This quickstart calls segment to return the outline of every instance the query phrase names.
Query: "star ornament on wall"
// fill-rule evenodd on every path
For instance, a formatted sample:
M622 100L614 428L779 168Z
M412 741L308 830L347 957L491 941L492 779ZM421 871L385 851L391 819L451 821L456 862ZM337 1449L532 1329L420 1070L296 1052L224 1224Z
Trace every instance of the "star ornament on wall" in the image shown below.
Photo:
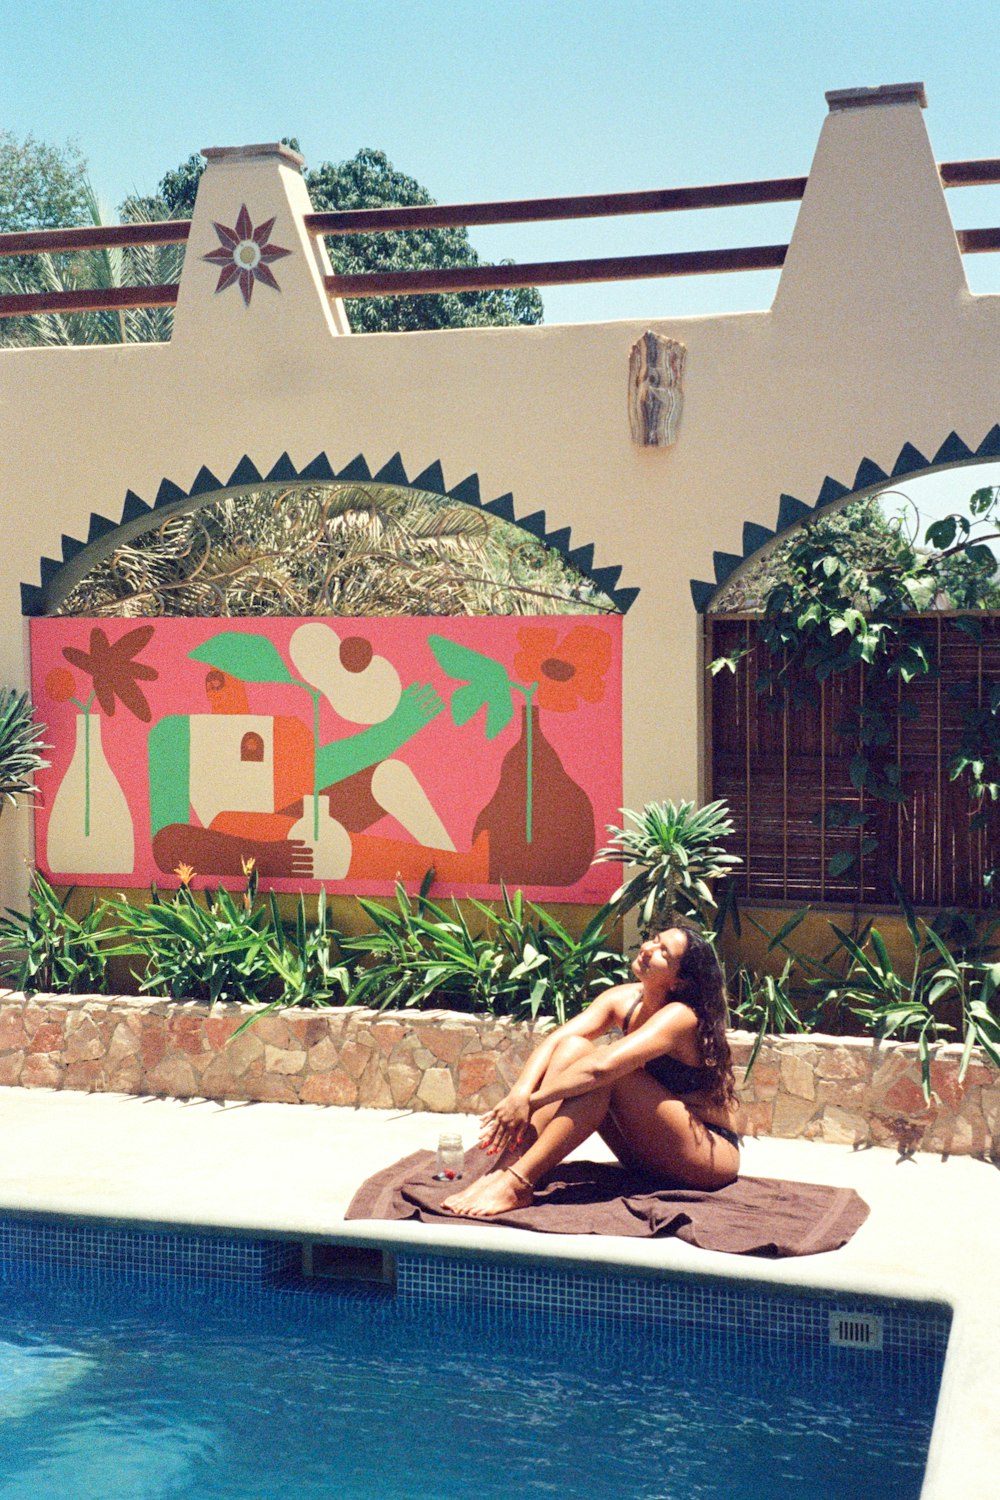
M280 286L269 268L271 263L293 252L269 242L268 237L275 222L275 217L266 220L255 229L245 204L240 209L234 229L213 221L220 243L219 248L204 255L201 259L221 266L216 294L238 282L245 304L249 306L255 281L259 281L280 292Z

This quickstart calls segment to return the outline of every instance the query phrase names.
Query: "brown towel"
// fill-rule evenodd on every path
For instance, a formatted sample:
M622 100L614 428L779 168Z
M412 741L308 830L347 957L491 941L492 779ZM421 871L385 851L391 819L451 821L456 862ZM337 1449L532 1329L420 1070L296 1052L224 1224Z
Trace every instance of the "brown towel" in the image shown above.
M732 1184L714 1191L656 1186L615 1163L572 1161L559 1166L537 1186L533 1204L490 1219L474 1220L549 1233L649 1237L673 1235L699 1248L774 1258L805 1255L837 1249L848 1241L868 1216L869 1208L853 1189L744 1176ZM440 1200L456 1190L456 1184L434 1181L435 1153L420 1150L369 1178L356 1193L347 1211L346 1219L418 1219L426 1223L463 1222L438 1207ZM489 1169L493 1161L478 1149L467 1153L463 1187Z

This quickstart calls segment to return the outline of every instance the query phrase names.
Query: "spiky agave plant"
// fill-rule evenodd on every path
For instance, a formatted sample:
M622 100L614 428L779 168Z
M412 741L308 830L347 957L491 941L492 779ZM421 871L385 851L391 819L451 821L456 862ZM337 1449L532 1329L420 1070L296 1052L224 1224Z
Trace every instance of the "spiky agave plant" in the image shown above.
M638 908L638 920L643 937L669 926L678 914L704 923L705 910L716 905L708 881L730 874L742 861L739 856L727 853L721 841L733 833L733 824L727 804L717 800L698 809L693 801L648 803L640 813L622 808L626 827L607 826L612 842L597 853L596 862L617 862L636 868L610 899L619 916Z
M0 688L0 812L5 804L15 807L18 797L30 797L34 791L33 777L35 772L49 764L42 756L44 728L35 720L31 703L26 693L18 694L10 689Z

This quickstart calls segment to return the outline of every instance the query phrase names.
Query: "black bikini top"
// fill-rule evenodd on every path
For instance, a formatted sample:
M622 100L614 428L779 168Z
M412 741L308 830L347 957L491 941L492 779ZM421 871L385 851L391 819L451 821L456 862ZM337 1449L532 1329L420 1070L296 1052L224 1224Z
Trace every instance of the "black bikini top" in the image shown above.
M650 1060L645 1066L645 1070L668 1091L679 1096L699 1091L709 1086L714 1071L706 1066L696 1067L665 1053ZM642 1001L641 995L629 1009L622 1028L622 1034L627 1036L632 1018Z

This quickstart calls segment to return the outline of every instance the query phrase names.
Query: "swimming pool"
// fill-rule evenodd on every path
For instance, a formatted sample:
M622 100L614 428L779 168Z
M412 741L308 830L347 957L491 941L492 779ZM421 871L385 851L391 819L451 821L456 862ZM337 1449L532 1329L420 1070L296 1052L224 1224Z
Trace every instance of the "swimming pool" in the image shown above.
M313 1269L362 1274L358 1282L302 1278L302 1247L294 1242L243 1240L12 1220L0 1224L0 1498L257 1500L291 1496L366 1500L504 1500L509 1496L636 1500L770 1500L917 1500L948 1329L948 1312L938 1305L782 1294L704 1278L683 1281L435 1255L316 1252Z

